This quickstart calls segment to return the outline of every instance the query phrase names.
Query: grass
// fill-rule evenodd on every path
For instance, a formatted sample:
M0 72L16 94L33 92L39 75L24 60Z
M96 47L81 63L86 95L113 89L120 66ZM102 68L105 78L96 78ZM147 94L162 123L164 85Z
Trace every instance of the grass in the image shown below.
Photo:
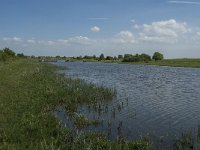
M166 59L159 61L154 61L154 60L147 62L119 62L121 63L136 64L151 65L163 66L178 67L183 67L196 68L200 68L200 59L188 59L184 58L186 59Z
M100 124L102 121L98 119L91 120L89 119L85 116L81 114L78 114L73 116L74 124L76 127L80 129L80 128L84 128L84 127L92 125L96 126Z
M196 68L200 68L200 59L194 59L183 58L179 59L166 59L159 61L154 61L154 60L146 62L123 62L120 60L103 60L99 62L109 63L130 64L135 64L152 65L164 66L179 67L185 67ZM85 62L98 62L93 60L88 59L86 60L82 60Z
M64 75L56 74L55 71L61 69L49 64L40 63L26 59L17 59L17 60L4 63L0 63L0 139L0 149L7 150L47 150L84 149L125 149L142 149L147 150L152 149L152 145L147 140L129 141L121 141L111 142L99 133L80 134L75 136L72 134L70 129L65 128L59 120L55 118L52 112L59 106L63 105L68 112L75 112L78 105L91 103L94 104L101 101L111 100L115 94L113 90L102 87L98 87L92 84L88 84L80 80L74 80L70 78L65 78ZM82 119L78 118L77 121L84 122L86 118Z
M179 67L187 67L196 68L200 68L200 59L164 59L166 60L158 61L151 61L148 63L146 64L155 65L164 66Z

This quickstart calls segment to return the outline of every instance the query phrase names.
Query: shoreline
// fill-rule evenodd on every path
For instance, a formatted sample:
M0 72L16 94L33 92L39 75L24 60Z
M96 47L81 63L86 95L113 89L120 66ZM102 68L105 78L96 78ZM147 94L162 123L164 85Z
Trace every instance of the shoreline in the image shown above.
M120 139L116 141L109 141L104 134L97 132L93 132L82 134L73 135L71 130L63 126L61 121L52 114L52 111L56 110L57 106L63 105L67 113L68 112L76 112L76 106L84 104L94 104L100 100L111 100L114 95L113 91L104 87L99 87L92 84L85 83L78 79L67 78L60 74L56 74L55 71L61 69L57 66L51 64L35 62L35 61L25 59L21 59L13 61L1 65L0 80L0 104L1 112L5 115L1 116L0 133L0 149L64 149L86 149L90 148L95 149L99 147L103 147L106 149L122 149L122 147L135 148L141 148L148 150L154 149L150 141L146 139L142 139L134 141L127 141L123 139ZM89 122L81 115L75 118L74 122L77 127L94 124L98 124L98 120L92 120Z
M139 65L147 65L160 66L173 67L190 68L200 68L200 59L187 59L183 58L185 59L166 59L159 61L140 62L127 62L117 61L113 60L113 61L108 60L110 61L105 60L101 61L95 60L85 60L87 59L79 60L74 59L70 60L64 60L64 59L61 61L70 62L89 62L94 63L98 62L101 63L105 63L122 64Z

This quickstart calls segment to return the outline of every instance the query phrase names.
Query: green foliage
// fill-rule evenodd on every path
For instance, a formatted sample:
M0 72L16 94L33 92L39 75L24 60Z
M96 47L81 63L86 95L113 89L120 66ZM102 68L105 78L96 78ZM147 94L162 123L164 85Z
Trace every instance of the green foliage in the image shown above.
M0 61L3 61L4 62L8 60L16 58L15 57L15 52L8 48L4 48L3 50L0 50Z
M99 56L99 60L103 60L104 58L104 54L102 54Z
M110 56L108 56L107 55L106 60L113 60L114 58Z
M125 54L123 60L121 61L126 62L146 62L151 61L151 57L149 55L145 54L140 54L142 55L137 54L135 55L129 54Z
M17 56L17 57L21 57L22 58L26 56L22 53L18 53Z
M164 58L163 54L159 53L161 52L155 52L152 57L152 59L156 60L154 61L163 60Z
M93 58L95 57L86 55L82 58L85 59L95 59Z
M123 59L123 55L118 55L118 59Z
M135 141L130 141L122 140L114 141L112 142L107 139L105 135L102 134L97 132L96 132L91 133L83 134L77 137L77 139L75 139L75 142L72 148L74 150L88 150L86 149L95 150L153 150L152 144L147 140L145 139L143 139Z
M8 48L4 48L3 51L3 53L7 54L8 56L13 57L15 56L15 52Z

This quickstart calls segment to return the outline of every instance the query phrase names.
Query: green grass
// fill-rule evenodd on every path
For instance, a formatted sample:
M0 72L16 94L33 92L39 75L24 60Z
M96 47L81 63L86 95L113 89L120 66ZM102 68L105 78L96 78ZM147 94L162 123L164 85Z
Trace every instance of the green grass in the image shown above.
M200 59L165 59L167 60L157 61L151 61L148 63L146 64L155 65L164 66L179 67L187 67L196 68L200 68Z
M152 60L148 62L123 62L119 60L103 60L99 62L108 63L114 63L131 64L135 64L152 65L164 66L179 67L185 67L196 68L200 68L200 59L194 59L183 58L179 59L165 59L160 61L156 61ZM88 59L83 61L86 62L98 62L93 60Z
M63 127L61 122L57 119L55 117L52 112L59 106L65 106L67 112L76 112L77 105L86 104L94 104L101 101L111 100L115 94L114 90L102 87L98 87L92 84L87 84L81 80L76 80L69 78L65 78L64 75L60 75L55 73L56 70L61 69L49 64L39 63L34 61L23 59L19 59L14 61L9 61L5 63L0 63L0 149L7 150L43 150L88 149L123 149L124 146L127 149L141 149L147 150L152 149L152 145L148 141L140 140L131 142L125 141L110 142L109 140L100 134L92 133L74 136L69 129ZM79 118L77 121L85 122Z
M163 66L178 67L183 67L196 68L200 68L200 59L163 59L165 60L158 61L154 61L154 60L147 62L121 62L119 63L132 64L136 64L151 65Z

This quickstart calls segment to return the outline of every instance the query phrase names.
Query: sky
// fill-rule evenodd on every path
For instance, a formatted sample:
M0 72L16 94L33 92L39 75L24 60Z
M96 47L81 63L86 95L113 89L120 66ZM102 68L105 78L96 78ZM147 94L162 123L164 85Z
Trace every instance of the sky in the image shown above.
M151 55L156 51L163 53L166 58L200 58L200 0L171 1L169 0L0 0L0 49L7 47L11 48L17 53L23 53L27 55L44 56L75 56L94 55L98 56L102 53L105 55L116 56L120 54L127 54L146 53Z

